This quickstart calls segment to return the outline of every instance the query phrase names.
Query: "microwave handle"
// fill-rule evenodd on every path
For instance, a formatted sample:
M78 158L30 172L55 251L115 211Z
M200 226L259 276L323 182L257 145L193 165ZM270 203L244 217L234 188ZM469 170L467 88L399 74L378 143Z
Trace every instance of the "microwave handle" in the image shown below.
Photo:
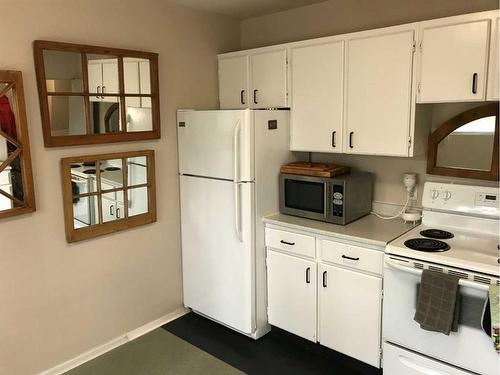
M328 183L325 182L324 185L324 217L326 220L328 211L329 206L328 197Z
M400 265L394 262L393 262L386 258L385 263L391 268L404 272L420 276L422 274L422 270L420 270ZM477 290L484 291L489 291L489 285L483 284L475 282L469 280L461 279L459 281L459 285L472 288Z

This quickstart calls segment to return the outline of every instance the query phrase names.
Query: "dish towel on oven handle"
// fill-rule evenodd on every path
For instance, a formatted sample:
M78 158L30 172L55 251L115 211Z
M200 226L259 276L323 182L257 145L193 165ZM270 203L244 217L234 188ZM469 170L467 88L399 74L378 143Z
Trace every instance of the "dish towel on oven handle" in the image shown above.
M440 332L447 335L458 330L458 324L460 307L459 292L459 278L455 276L428 270L423 270L421 278L421 282L417 299L417 305L414 320L419 323L422 329L431 331Z
M489 289L488 298L487 298L484 306L481 324L483 329L488 336L490 336L493 342L495 350L500 353L500 285L490 285Z

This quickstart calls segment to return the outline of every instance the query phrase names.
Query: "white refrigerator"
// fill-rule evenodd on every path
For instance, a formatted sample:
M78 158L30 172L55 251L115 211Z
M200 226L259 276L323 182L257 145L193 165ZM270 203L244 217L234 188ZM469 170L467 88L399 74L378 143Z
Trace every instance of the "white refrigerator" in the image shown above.
M281 165L291 160L289 149L289 112L285 110L222 110L206 111L180 110L177 114L181 206L182 256L184 305L198 313L246 335L257 339L271 330L267 320L266 276L263 216L279 211L279 171Z

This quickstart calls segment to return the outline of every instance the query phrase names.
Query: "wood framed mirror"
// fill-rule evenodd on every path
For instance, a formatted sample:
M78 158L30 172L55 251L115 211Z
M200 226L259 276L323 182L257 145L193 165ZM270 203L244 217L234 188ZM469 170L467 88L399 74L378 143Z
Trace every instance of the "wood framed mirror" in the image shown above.
M491 103L465 111L445 122L430 135L428 143L427 173L431 174L467 178L489 180L499 180L499 103Z
M34 189L29 140L26 115L22 74L20 71L0 71L0 218L8 217L35 211L35 204Z
M154 151L149 150L64 158L61 160L66 236L68 242L79 241L154 222L156 221L156 205L155 168Z
M77 145L156 139L160 138L159 84L158 75L158 57L156 53L37 40L34 44L34 54L45 147Z

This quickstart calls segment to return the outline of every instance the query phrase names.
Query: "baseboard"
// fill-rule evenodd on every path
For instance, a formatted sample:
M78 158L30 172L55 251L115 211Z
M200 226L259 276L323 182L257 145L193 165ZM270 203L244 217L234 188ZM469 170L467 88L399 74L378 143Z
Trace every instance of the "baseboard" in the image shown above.
M111 340L99 346L93 348L77 356L54 367L39 373L39 375L60 375L89 361L114 349L143 335L159 327L186 314L189 311L183 307L172 312L127 333Z

